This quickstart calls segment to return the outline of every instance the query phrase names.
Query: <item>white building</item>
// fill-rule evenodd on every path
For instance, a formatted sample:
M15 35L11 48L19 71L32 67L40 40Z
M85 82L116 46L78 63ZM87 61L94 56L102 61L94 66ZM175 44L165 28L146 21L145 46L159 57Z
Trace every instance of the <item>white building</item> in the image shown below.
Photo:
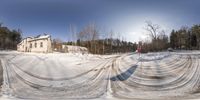
M28 37L22 40L17 46L17 50L21 52L34 52L43 53L47 53L52 52L52 48L51 44L52 46L51 40L51 36L49 35L40 35L36 37Z

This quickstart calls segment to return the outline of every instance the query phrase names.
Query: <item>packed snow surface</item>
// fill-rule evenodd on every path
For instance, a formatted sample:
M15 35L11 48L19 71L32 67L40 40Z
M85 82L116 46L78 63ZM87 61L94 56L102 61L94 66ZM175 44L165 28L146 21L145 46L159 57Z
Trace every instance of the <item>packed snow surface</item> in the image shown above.
M3 69L3 74L4 80L1 92L2 96L0 99L23 100L29 99L34 100L40 99L45 100L87 99L106 100L122 100L127 99L136 100L140 99L163 100L169 100L196 99L200 98L200 51L169 52L149 53L140 55L135 53L108 55L93 55L89 54L57 53L44 54L34 53L21 53L13 51L0 51L0 58Z

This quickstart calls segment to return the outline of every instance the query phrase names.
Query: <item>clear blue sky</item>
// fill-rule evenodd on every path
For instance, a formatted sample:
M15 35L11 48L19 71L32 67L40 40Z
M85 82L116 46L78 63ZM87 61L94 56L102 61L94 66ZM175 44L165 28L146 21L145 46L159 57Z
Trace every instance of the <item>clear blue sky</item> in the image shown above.
M15 29L19 28L23 31L24 37L37 35L43 33L50 33L53 38L60 38L63 40L68 40L71 36L69 32L69 25L72 24L76 26L78 31L86 25L91 22L95 22L100 29L107 31L113 30L114 32L118 33L122 36L127 40L132 41L137 41L145 37L143 28L145 24L145 21L150 20L154 23L158 24L169 33L172 29L176 29L182 26L190 26L194 24L200 24L200 0L0 0L0 21L6 26L10 28Z

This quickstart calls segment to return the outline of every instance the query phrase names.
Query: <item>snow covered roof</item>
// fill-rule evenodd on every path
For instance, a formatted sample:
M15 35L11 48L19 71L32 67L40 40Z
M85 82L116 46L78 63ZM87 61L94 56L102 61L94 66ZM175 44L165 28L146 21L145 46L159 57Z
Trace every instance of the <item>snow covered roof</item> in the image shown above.
M34 39L40 39L49 38L51 36L49 35L41 35L38 37Z
M45 35L39 35L35 37L27 37L22 40L18 45L21 45L24 40L29 39L28 41L33 41L37 40L46 39L50 38L51 36L47 34L43 34Z
M30 41L38 40L42 39L46 39L51 37L51 36L46 34L44 35L39 35L31 39Z
M16 44L18 45L22 45L23 44L21 43L27 39L32 39L32 37L27 37L23 39L22 39L20 43Z

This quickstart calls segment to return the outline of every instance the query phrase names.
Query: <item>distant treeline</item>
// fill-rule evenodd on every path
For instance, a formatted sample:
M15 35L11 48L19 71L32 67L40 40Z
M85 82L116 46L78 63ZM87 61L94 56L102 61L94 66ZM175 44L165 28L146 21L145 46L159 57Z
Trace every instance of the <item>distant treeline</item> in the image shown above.
M104 35L103 39L99 39L99 36L103 35L98 29L95 24L91 24L87 26L79 32L74 35L77 41L75 42L67 42L64 44L81 46L87 47L90 52L96 54L104 54L119 53L132 52L136 50L137 48L141 47L143 53L144 52L150 52L165 51L169 48L178 49L200 50L200 25L194 25L190 28L186 27L183 27L178 30L172 30L172 31L169 36L167 35L166 34L164 30L162 30L160 26L149 21L150 22L146 22L145 31L146 29L146 34L148 38L138 42L139 43L126 42L128 41L124 40L114 37L115 34L113 32L107 33ZM73 27L71 29L73 33L74 32Z
M22 39L21 32L18 28L18 30L11 30L7 27L1 25L3 24L0 24L0 49L4 49L3 50L7 49L11 49L16 50L17 49L17 45L21 40Z
M102 39L91 41L82 41L79 39L75 42L77 43L73 42L67 42L64 44L71 45L82 46L88 48L89 52L95 54L106 54L119 53L134 52L136 50L137 46L137 44L135 43L124 41L117 39Z
M152 22L147 22L145 29L146 29L148 35L150 40L145 41L140 41L138 45L142 47L142 52L147 52L152 51L152 52L156 51L160 51L167 50L167 48L171 48L181 50L181 49L188 50L200 50L200 25L194 25L190 28L186 27L183 27L177 30L172 30L169 36L166 35L164 30L162 30L160 26L156 24L150 23Z
M95 54L105 54L120 53L131 52L135 51L138 47L142 47L142 52L155 52L160 51L167 50L167 48L180 49L196 50L200 50L200 25L194 25L190 28L186 27L183 27L177 30L173 30L170 34L170 36L166 35L164 30L162 30L160 26L149 21L150 22L146 22L146 25L145 30L147 31L146 34L149 38L142 40L138 43L134 43L126 41L120 34L117 34L111 31L112 32L103 32L94 24L90 24L86 26L81 30L77 33L74 26L70 26L70 31L72 36L71 39L72 41L67 42L63 42L59 39L55 39L51 42L55 45L53 45L54 49L57 45L60 49L62 44L81 46L88 48L89 52ZM19 29L17 30L11 30L7 27L1 25L0 23L0 49L15 49L17 48L17 44L21 41L22 37L22 33ZM69 35L68 38L70 37Z
M171 34L170 35L170 46L175 49L183 49L196 50L200 50L200 25L194 25L190 28L186 27L182 27L181 29L177 30L172 30Z
M74 26L70 26L69 30L70 30L72 37L70 38L74 41L65 42L65 44L70 45L81 46L86 47L89 51L90 53L97 54L104 54L121 53L132 52L136 50L137 46L137 44L135 43L129 42L119 34L114 33L113 31L107 32L100 30L99 27L95 26L97 25L93 23L91 23L87 25L82 29L78 32L77 32L75 27Z

